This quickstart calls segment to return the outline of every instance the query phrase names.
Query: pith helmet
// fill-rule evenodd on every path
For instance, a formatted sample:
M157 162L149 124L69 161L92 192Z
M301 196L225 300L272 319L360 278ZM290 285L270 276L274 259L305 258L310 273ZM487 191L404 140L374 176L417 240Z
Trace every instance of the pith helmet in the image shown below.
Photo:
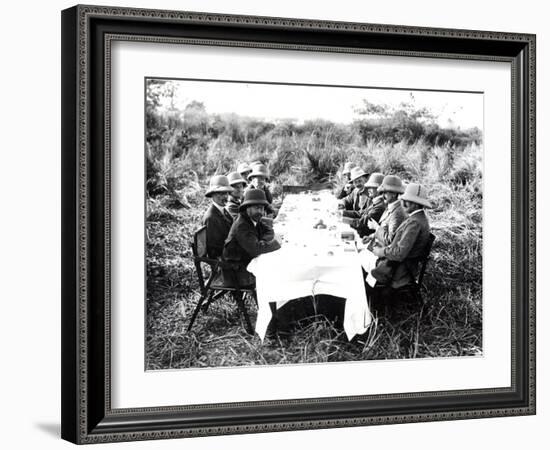
M358 167L353 167L351 170L350 177L350 181L354 182L353 181L363 176L368 176L368 174Z
M356 166L355 165L353 162L346 162L344 166L344 168L342 172L343 175L348 174L350 174L352 168Z
M382 193L385 192L392 192L400 194L404 193L404 187L402 181L398 176L394 175L386 175L383 180L382 184L378 188L378 192Z
M246 163L242 163L238 165L237 171L238 173L244 176L243 174L246 174L252 171L251 167Z
M246 185L247 183L245 179L243 178L239 172L232 172L227 175L227 177L230 185L233 186L237 184L242 184Z
M381 173L372 173L369 178L369 179L365 185L365 187L370 188L378 188L382 183L384 179L384 175Z
M265 177L266 179L269 178L267 168L264 164L258 163L260 164L256 164L252 167L252 171L247 177L249 181L252 177L259 176Z
M266 199L264 191L259 189L250 189L245 192L243 201L239 207L239 211L244 211L248 206L261 205L266 206L269 204Z
M229 185L229 181L227 177L223 175L214 175L210 180L210 184L208 189L205 195L207 197L211 197L215 193L226 193L233 192L233 188Z
M403 200L413 202L429 208L431 208L431 204L427 197L427 193L426 189L419 184L415 183L411 183L406 186L404 194L399 197Z

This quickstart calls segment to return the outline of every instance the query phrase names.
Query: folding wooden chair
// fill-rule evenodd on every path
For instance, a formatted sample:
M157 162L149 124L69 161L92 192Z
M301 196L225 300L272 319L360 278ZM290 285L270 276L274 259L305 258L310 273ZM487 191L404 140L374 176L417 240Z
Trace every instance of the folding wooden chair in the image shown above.
M244 301L244 297L246 293L251 294L257 305L257 299L255 286L239 286L236 265L219 259L212 259L207 257L206 232L206 226L202 226L199 230L195 232L191 246L201 295L192 315L187 331L190 331L196 319L199 312L202 307L203 312L207 312L209 305L226 294L231 293L244 319L247 332L252 335L254 333ZM203 268L205 264L210 267L210 274L207 279Z
M383 308L387 317L391 316L390 305L397 299L402 299L406 296L412 296L413 300L418 304L424 304L421 291L423 286L423 281L426 271L427 265L435 237L431 232L429 238L423 253L414 261L420 265L420 269L416 277L412 272L409 266L405 264L406 269L413 281L405 286L395 289L385 285L379 286L372 288L366 284L367 294L371 305L377 308Z

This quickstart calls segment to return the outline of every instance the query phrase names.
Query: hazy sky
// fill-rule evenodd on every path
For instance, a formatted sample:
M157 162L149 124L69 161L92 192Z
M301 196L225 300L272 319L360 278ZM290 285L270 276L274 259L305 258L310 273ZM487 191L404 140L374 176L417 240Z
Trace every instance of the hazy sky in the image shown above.
M402 102L413 101L416 106L428 108L436 116L436 120L440 126L455 126L463 128L477 127L483 129L483 93L463 93L397 90L366 88L326 87L201 81L173 80L173 84L177 87L173 105L182 110L190 101L203 102L208 113L235 113L241 115L273 120L287 118L295 119L299 121L321 118L347 124L359 116L353 111L365 99L371 103L397 106Z

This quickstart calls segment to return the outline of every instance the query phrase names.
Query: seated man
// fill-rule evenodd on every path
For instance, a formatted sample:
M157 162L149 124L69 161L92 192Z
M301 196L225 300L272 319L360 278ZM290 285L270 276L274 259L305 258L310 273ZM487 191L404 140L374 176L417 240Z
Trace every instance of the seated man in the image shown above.
M386 208L383 195L377 195L377 189L383 183L384 175L380 173L372 173L365 185L369 198L366 208L362 212L361 217L357 219L353 219L353 222L349 225L353 228L356 229L360 237L367 236L375 232L373 229L369 228L368 223L371 220L378 222Z
M265 209L268 205L264 192L258 189L250 189L245 192L244 199L239 208L239 215L232 225L223 250L224 261L236 263L237 269L236 280L241 287L255 285L255 277L245 269L251 260L261 254L270 252L280 249L280 243L274 239L274 232L270 221L264 218ZM224 272L224 280L231 280L232 273Z
M209 258L216 259L222 257L224 243L233 222L231 215L224 208L228 198L228 193L233 191L226 176L216 175L211 178L209 188L205 195L213 200L210 206L203 218L203 222L206 227L206 240L207 254Z
M238 172L232 172L227 175L229 183L233 190L229 195L229 199L224 208L230 213L234 221L237 217L239 212L239 207L241 203L244 194L244 190L247 184L245 180L241 176Z
M247 189L258 189L263 191L265 195L265 199L267 202L265 209L267 215L274 215L274 208L272 207L273 199L272 193L271 193L267 184L269 177L268 173L267 168L264 164L258 163L253 163L251 171L248 175L248 180L251 182Z
M368 178L368 174L358 167L353 167L351 171L350 179L354 186L353 191L343 199L340 207L344 209L344 217L360 218L362 212L367 207L368 199L368 195L365 186Z
M237 171L245 181L245 188L247 183L246 181L248 176L252 171L251 167L246 163L240 163L238 166Z
M345 198L347 196L352 192L354 188L353 184L350 179L350 173L352 168L355 167L355 164L351 162L346 162L343 169L342 173L342 177L344 184L336 193L336 198L340 200Z
M398 196L404 192L403 184L400 178L395 175L388 175L383 178L382 184L378 187L377 191L383 195L386 206L386 209L380 218L379 223L372 219L368 220L367 224L370 229L374 230L374 234L368 237L363 238L363 243L370 243L372 249L372 245L385 246L389 245L392 241L397 229L405 219L406 215L400 202Z
M398 228L391 242L387 245L375 246L372 253L379 258L377 266L370 272L377 281L375 288L378 288L380 283L386 291L384 294L387 298L388 289L397 289L414 283L418 272L420 258L424 256L430 237L430 224L423 208L431 208L425 189L417 183L410 183L401 197L401 201L408 217ZM385 298L385 302L392 299ZM385 269L379 270L384 265Z

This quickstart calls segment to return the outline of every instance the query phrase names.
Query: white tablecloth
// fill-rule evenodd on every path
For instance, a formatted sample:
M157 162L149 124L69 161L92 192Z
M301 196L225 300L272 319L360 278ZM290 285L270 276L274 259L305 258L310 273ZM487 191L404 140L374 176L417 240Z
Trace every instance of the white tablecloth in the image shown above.
M337 201L329 191L323 191L318 193L308 194L294 194L286 196L274 224L274 229L277 237L282 243L282 248L278 251L262 255L252 260L247 269L255 275L258 301L258 316L256 324L256 333L263 339L272 314L269 304L275 301L277 309L296 298L322 294L345 298L344 327L348 339L365 332L372 321L366 298L360 258L355 241L342 241L341 232L352 232L350 227L340 222L340 216L337 210ZM327 228L314 228L320 219Z
M366 248L360 248L359 259L360 257L361 264L363 268L367 274L366 280L368 284L372 287L374 287L376 283L376 279L372 276L371 272L376 266L376 262L378 259L378 257L374 255L371 251Z

